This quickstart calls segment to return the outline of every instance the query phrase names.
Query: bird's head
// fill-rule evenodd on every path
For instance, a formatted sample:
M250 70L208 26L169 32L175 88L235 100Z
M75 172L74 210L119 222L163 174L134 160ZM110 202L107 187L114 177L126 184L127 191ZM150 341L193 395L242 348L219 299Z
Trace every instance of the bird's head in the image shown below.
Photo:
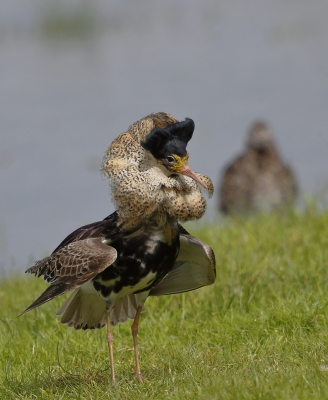
M188 164L189 155L186 149L187 144L192 137L195 125L192 119L186 117L185 121L178 122L168 125L164 128L154 128L151 132L141 144L144 149L150 152L166 175L181 174L190 177L205 188L207 188L206 184L191 170Z
M249 131L247 142L247 147L257 152L261 153L274 148L274 141L271 133L268 126L263 121L259 121L254 123L251 127Z

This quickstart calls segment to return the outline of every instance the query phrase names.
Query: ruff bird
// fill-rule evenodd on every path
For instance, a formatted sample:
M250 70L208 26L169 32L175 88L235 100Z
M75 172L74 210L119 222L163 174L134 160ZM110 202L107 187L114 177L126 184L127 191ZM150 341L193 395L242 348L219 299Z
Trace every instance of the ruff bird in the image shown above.
M112 325L125 322L127 318L133 319L132 327L135 361L135 375L138 381L143 381L139 365L137 336L139 319L147 297L180 293L196 289L214 282L216 275L214 253L208 245L188 233L178 222L199 218L205 213L206 203L202 193L203 188L211 195L213 191L212 181L206 176L193 172L189 167L186 147L193 134L195 124L190 118L180 122L167 113L154 113L131 125L127 131L116 138L106 152L102 166L102 173L108 178L116 211L105 219L79 228L62 241L50 256L36 262L27 272L44 278L50 285L39 298L26 309L25 313L64 293L72 291L71 295L57 311L57 315L62 315L61 322L76 329L98 329L107 324L107 338L110 360L112 385L115 380Z
M274 142L273 136L268 127L264 122L256 122L250 129L246 145L246 150L225 168L220 188L219 199L219 207L222 212L226 214L250 214L257 211L266 212L274 210L280 210L292 205L296 198L298 190L296 180L291 168L282 162Z

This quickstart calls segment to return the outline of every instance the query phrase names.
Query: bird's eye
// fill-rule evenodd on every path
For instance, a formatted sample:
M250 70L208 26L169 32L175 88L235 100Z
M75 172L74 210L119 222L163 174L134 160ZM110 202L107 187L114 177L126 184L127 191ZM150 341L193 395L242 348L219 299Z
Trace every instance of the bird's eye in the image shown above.
M167 162L171 163L175 162L175 158L172 156L167 156L166 159Z

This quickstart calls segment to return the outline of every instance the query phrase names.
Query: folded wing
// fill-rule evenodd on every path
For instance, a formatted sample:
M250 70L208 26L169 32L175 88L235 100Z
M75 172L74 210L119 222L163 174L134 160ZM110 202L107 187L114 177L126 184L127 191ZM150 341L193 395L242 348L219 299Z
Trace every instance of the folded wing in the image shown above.
M30 268L25 272L39 276L43 275L44 280L51 284L36 301L31 304L22 314L23 314L66 292L77 288L90 280L112 264L117 259L117 252L114 248L103 243L101 238L89 238L73 242L61 248L50 256L38 261Z

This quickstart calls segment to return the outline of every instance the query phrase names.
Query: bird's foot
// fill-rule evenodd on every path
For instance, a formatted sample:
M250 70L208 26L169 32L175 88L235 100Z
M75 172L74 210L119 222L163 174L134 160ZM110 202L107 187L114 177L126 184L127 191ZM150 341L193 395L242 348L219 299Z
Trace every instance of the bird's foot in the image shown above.
M145 383L146 381L143 377L141 373L136 373L135 371L134 375L135 379L140 383Z

